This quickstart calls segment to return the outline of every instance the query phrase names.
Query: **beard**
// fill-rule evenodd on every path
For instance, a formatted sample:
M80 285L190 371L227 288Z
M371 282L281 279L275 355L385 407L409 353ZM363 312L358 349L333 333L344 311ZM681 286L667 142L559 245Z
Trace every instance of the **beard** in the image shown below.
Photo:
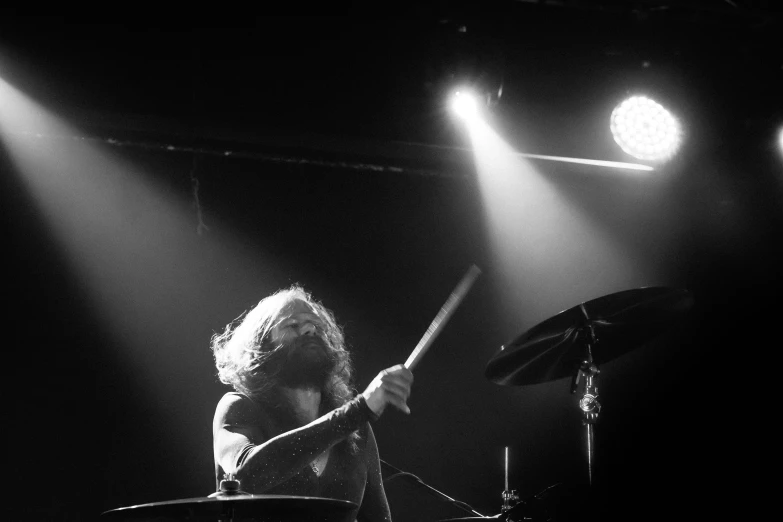
M300 336L278 348L268 362L270 366L271 374L278 385L290 388L315 388L319 390L323 390L335 368L336 361L324 340L317 336L305 336Z

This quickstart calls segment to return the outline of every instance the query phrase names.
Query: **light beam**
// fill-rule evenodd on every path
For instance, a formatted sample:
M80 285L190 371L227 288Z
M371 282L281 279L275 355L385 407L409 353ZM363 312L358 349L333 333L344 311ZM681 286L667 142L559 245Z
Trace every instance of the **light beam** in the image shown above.
M587 215L561 195L553 184L510 146L485 122L479 119L467 126L473 147L478 178L486 215L486 223L492 247L498 291L503 297L509 323L517 333L529 326L579 302L624 289L640 286L647 282L644 269L631 263L628 250Z

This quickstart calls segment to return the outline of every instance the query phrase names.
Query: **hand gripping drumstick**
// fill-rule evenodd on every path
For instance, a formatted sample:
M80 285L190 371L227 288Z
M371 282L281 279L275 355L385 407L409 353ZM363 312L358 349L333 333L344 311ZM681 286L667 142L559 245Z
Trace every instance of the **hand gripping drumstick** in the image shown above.
M404 365L407 369L412 370L431 345L457 307L464 298L481 271L476 265L472 265L440 310L417 345L412 352Z

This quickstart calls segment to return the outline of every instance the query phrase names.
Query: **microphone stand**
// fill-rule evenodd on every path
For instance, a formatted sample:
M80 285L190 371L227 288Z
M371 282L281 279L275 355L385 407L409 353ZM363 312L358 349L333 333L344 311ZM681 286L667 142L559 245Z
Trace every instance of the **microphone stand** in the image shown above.
M424 487L427 492L436 497L447 502L464 511L483 518L495 518L493 517L487 517L475 510L467 504L451 497L429 485L424 482L418 477L411 473L403 471L389 464L383 460L379 459L381 464L393 471L394 473L386 478L383 482L387 482L395 478L400 477L411 479L415 483Z

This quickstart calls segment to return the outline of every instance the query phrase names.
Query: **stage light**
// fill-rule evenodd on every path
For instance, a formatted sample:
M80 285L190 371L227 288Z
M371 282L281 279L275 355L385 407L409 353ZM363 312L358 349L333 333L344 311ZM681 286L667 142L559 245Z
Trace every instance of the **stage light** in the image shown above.
M682 136L681 127L677 120L671 113L658 103L644 96L634 96L624 101L613 110L610 120L610 128L614 139L625 152L639 159L657 161L669 159L676 153L679 148Z
M475 95L466 90L458 90L452 95L451 108L457 115L464 119L468 119L476 117L478 114L478 102Z

